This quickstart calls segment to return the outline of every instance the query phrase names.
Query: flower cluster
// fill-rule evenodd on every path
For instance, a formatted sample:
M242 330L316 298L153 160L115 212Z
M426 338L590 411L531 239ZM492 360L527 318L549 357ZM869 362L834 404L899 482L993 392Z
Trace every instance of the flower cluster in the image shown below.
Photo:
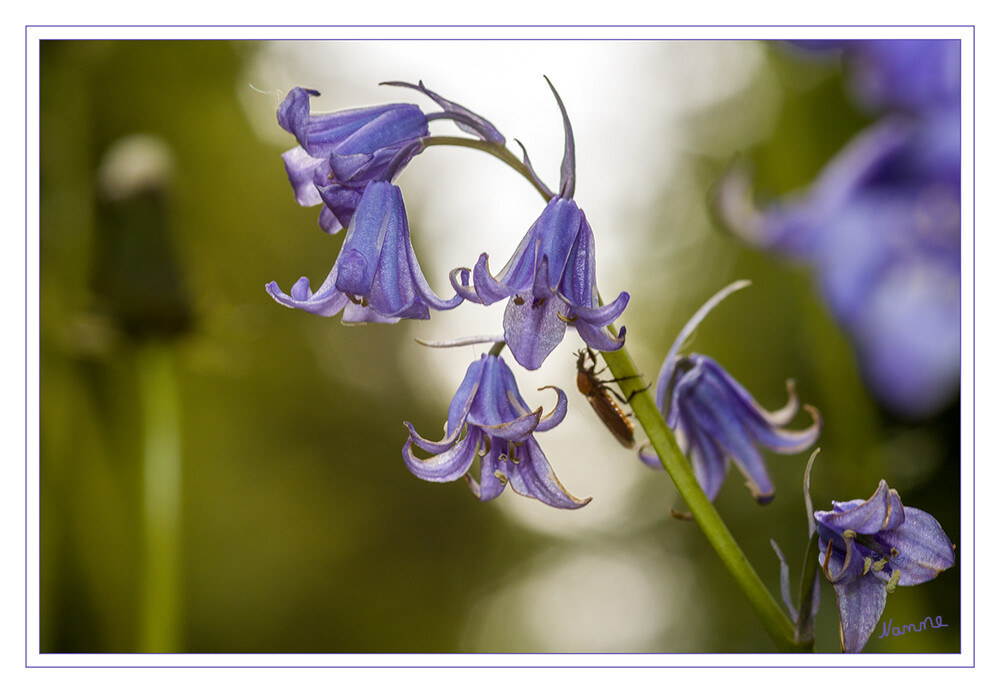
M505 139L487 119L419 84L388 81L387 85L415 89L435 102L443 110L427 114L414 104L397 103L325 114L312 114L309 103L317 91L296 87L278 108L278 123L297 139L297 146L283 154L286 171L299 205L322 205L318 224L329 234L347 228L341 249L328 276L314 292L307 277L300 278L287 294L273 281L265 288L278 303L322 316L340 315L344 323L392 323L404 319L429 319L432 310L447 311L466 301L486 305L508 298L503 339L488 356L472 365L451 406L445 440L435 443L419 437L411 426L403 457L409 469L420 478L439 482L467 477L476 496L485 501L497 496L508 482L516 491L557 507L576 508L586 504L565 491L554 475L532 434L557 425L565 413L565 397L560 390L558 407L549 418L530 412L518 393L511 371L497 354L506 345L520 366L537 370L572 326L588 346L608 352L624 344L625 327L613 335L607 327L623 313L630 297L624 291L609 305L602 305L596 283L594 232L573 198L575 183L575 146L568 115L559 95L552 88L563 118L566 137L559 190L555 194L536 176L525 153L524 166L548 202L499 275L490 274L487 253L482 253L474 269L456 268L449 274L455 295L444 299L431 290L414 253L402 192L392 181L432 140L428 123L447 119L496 153L504 147ZM480 481L473 481L468 468L479 459ZM412 454L414 445L432 456L424 461Z
M484 306L506 300L502 337L457 339L440 345L494 343L468 368L451 401L441 440L423 438L409 421L401 458L417 478L442 484L463 479L481 502L497 498L506 487L556 508L578 509L591 500L573 495L560 483L535 437L561 423L567 412L567 395L555 386L557 403L549 415L527 404L501 351L507 348L520 367L537 370L572 329L587 346L578 353L578 388L594 402L611 393L609 384L638 376L599 380L594 350L611 353L624 345L626 329L612 326L629 304L626 291L605 305L596 286L595 234L575 199L575 142L566 107L552 87L563 120L565 142L558 189L550 189L538 177L524 152L523 163L507 151L504 137L487 119L417 83L387 82L391 86L413 89L442 109L428 114L415 104L397 103L325 114L311 113L312 90L295 87L278 108L278 122L298 143L282 157L297 202L305 206L322 205L318 224L330 235L346 229L331 271L316 291L304 276L286 293L273 281L265 289L281 305L349 323L394 323L404 319L425 319L466 302ZM834 312L854 338L869 381L887 404L911 415L933 411L949 398L957 365L958 201L957 86L952 79L953 47L948 43L880 42L824 44L804 47L809 51L843 50L855 67L854 94L864 108L892 111L846 146L804 195L761 210L747 204L748 180L736 170L721 183L719 201L725 219L745 239L812 263ZM661 443L672 429L693 475L710 502L717 498L731 463L738 468L757 503L769 503L776 494L761 449L792 455L815 446L823 423L816 408L800 404L792 380L787 381L788 404L768 411L712 357L681 350L711 309L750 282L740 280L715 293L684 325L665 357L654 388ZM898 586L923 583L954 564L954 547L932 515L904 505L884 480L870 499L834 503L831 511L812 512L808 480L813 453L805 483L809 531L818 537L819 567L804 573L801 605L793 607L786 560L774 543L782 568L782 594L794 621L795 644L810 643L819 602L819 568L835 588L844 651L860 652L883 612L887 595ZM402 191L393 181L423 150L434 144L468 145L513 163L545 197L544 207L499 273L493 274L485 251L471 267L457 267L448 274L454 296L441 297L431 289L414 252ZM630 449L634 441L628 416L608 398L608 406L596 409ZM434 138L430 123L447 120L471 137ZM638 453L647 466L662 468L658 455L644 445ZM790 428L801 407L812 418L808 427ZM675 457L663 460L676 475ZM702 524L719 521L699 514ZM744 572L743 589L754 580Z
M744 240L811 265L834 316L851 337L866 382L890 410L908 417L928 416L950 403L958 390L960 345L960 157L959 42L932 40L890 40L886 41L820 41L798 46L811 54L842 53L849 71L852 97L861 108L883 116L856 136L832 159L806 191L775 202L760 211L749 201L750 181L745 171L735 168L719 183L718 206L727 225Z
M916 585L930 580L955 564L954 546L933 516L919 509L903 506L898 494L883 479L870 499L833 503L833 511L815 511L822 570L836 591L840 620L841 643L844 652L860 652L875 628L885 606L886 596L898 586Z
M715 499L725 478L731 460L742 473L753 496L761 505L773 499L774 489L758 445L786 455L801 452L814 445L820 433L821 422L818 410L808 405L804 406L814 420L810 426L800 431L786 429L798 412L799 406L792 381L786 381L789 402L779 410L772 412L766 410L730 375L712 358L699 354L680 355L680 349L711 309L732 292L747 286L750 282L740 281L725 287L701 307L682 329L664 360L656 385L656 403L689 460L700 486L711 501ZM660 460L652 450L640 449L640 459L654 469L661 469Z

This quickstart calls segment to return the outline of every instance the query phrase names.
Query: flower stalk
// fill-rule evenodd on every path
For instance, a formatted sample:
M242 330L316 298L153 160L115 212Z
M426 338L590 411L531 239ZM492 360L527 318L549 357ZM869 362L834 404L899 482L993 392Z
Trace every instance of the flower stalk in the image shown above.
M613 352L601 352L615 379L621 384L624 397L628 399L633 411L694 519L746 597L779 650L783 652L812 651L812 642L796 642L794 626L756 573L722 519L699 485L671 430L667 426L648 391L643 388L641 375L626 348Z
M436 136L423 137L421 141L424 148L437 145L465 147L479 150L487 153L501 160L527 179L547 202L553 197L552 193L546 189L533 175L529 167L515 156L503 143L491 142L456 136Z
M138 356L138 374L142 404L144 448L143 455L143 520L144 542L143 591L139 651L153 653L181 652L181 608L180 523L182 466L180 444L180 408L178 397L174 356L169 345L152 342L142 346Z
M604 359L646 434L694 519L746 597L779 650L783 652L813 652L813 641L799 642L796 638L796 628L761 580L696 479L689 463L647 389L642 386L642 377L627 349L625 345L616 351L601 351ZM462 137L432 136L422 139L424 147L436 145L464 146L486 152L506 163L531 183L547 202L553 196L533 176L531 170L501 143L485 142ZM613 334L617 334L613 326L609 326Z

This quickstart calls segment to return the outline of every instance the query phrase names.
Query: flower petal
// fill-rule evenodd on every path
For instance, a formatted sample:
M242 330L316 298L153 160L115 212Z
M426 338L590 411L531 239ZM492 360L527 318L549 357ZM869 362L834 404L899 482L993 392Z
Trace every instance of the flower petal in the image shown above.
M396 209L397 197L392 193L395 187L385 181L368 184L363 193L346 234L337 263L339 267L337 286L340 291L357 296L368 296L378 267L383 244L401 232Z
M513 289L496 280L489 271L488 254L482 253L472 271L473 282L472 293L460 289L467 286L466 282L468 277L466 269L462 271L463 281L461 287L455 283L454 278L455 271L452 272L452 286L468 300L488 305L508 297L513 293Z
M803 409L812 417L812 423L806 428L799 431L794 431L769 425L756 417L749 417L744 420L744 425L750 434L758 444L782 454L791 454L801 452L813 446L819 438L822 427L822 418L817 409L809 405L804 405Z
M533 437L529 437L522 447L519 461L511 466L509 481L512 489L521 495L535 498L550 506L568 509L576 509L588 504L592 498L580 499L570 494L556 477L542 451Z
M951 542L937 521L932 515L916 508L905 507L905 521L893 531L875 534L876 541L887 544L899 552L890 562L890 567L900 569L899 586L908 586L923 583L936 577L940 572L953 566L955 561L954 549Z
M816 511L815 516L817 522L830 527L839 532L851 530L857 533L871 535L881 531L895 529L904 522L904 510L897 493L889 487L885 480L881 480L873 496L864 502L856 501L849 507L842 506L843 510L825 511Z
M391 324L399 322L400 318L386 316L374 310L362 301L356 304L352 301L348 301L341 317L341 323L346 325L355 324L365 324L374 323Z
M886 599L886 592L884 584L870 573L864 577L851 581L834 584L840 618L840 638L843 651L849 653L860 653L874 630L884 610Z
M769 426L776 427L781 427L790 424L796 415L800 405L796 392L794 380L790 378L786 380L786 388L788 399L787 403L780 409L773 411L766 410L762 407L759 408L761 417L766 421Z
M621 348L624 344L625 340L626 328L624 325L620 328L617 336L607 330L604 326L598 327L582 320L578 320L573 324L582 340L591 348L598 351L615 351Z
M758 404L745 388L712 359L698 353L687 357L705 371L705 377L717 382L725 392L730 404L729 408L741 421L747 431L756 442L777 452L786 454L800 452L813 445L818 438L822 424L818 411L814 408L806 405L806 409L813 418L813 425L802 431L790 431L776 426L773 421L787 418L788 405L777 413L772 414ZM793 404L798 401L793 399L788 404Z
M322 164L323 160L312 157L300 146L284 152L282 155L287 175L294 191L296 201L299 205L307 207L320 204L322 200L314 182L314 173L317 167Z
M514 442L521 442L530 436L536 429L541 418L542 410L540 406L538 409L518 418L493 425L477 424L491 439L501 439Z
M766 503L773 499L774 490L763 459L744 425L739 410L732 406L732 397L728 382L715 378L704 363L696 363L695 367L683 376L675 388L674 401L689 414L692 428L703 431L717 442L743 474L752 493L759 503Z
M572 315L596 327L604 328L619 317L624 311L630 299L629 293L622 291L613 302L599 306L591 307L575 304L567 297L563 296L572 307Z
M547 415L543 416L535 430L537 432L543 432L551 429L561 423L567 412L568 404L567 398L564 391L554 386L545 386L540 389L552 389L556 391L557 395L557 403L553 410Z
M408 266L414 289L422 301L432 308L439 311L450 310L463 302L464 297L458 293L450 299L442 299L430 287L420 267L411 243L407 242L406 246Z
M507 482L500 469L499 457L501 453L500 446L491 446L490 450L480 457L480 478L477 482L469 473L465 478L475 496L481 501L485 502L498 497L505 487Z
M688 454L696 479L710 501L714 501L720 490L729 466L727 456L716 441L698 424L688 420L689 414L685 412L680 416L681 420L680 429L684 434L684 439L688 446Z
M471 411L472 406L479 389L487 361L490 357L484 353L480 359L470 364L462 381L450 403L446 427L446 432L450 437L465 424Z
M482 433L474 427L468 427L464 438L459 440L454 446L447 450L425 459L421 459L414 456L411 448L412 440L408 439L404 445L402 452L404 461L408 469L417 477L427 481L443 483L453 481L463 476L468 470L472 463L479 445L482 440Z
M338 137L333 152L338 155L363 155L379 157L387 162L400 145L425 136L429 133L426 117L417 105L397 103L375 107L371 109L358 109L366 115L363 125L357 126L345 137ZM391 150L387 153L383 153L387 149Z
M324 204L320 212L319 225L326 233L334 234L343 229L348 227L362 193L358 190L337 185L331 185L319 188L320 196Z
M447 433L441 441L432 441L419 435L411 423L404 421L404 426L408 429L410 442L425 451L432 454L439 454L453 447L461 431L461 427L448 435Z
M309 280L305 277L300 278L293 286L290 296L281 291L276 282L271 282L266 285L266 290L277 302L290 308L298 308L314 314L326 317L335 315L345 308L349 301L345 295L336 289L335 285L337 269L335 265L324 282L315 293L311 291Z
M529 370L536 370L561 341L566 329L566 323L559 315L566 310L562 300L554 296L536 303L529 290L517 294L510 300L505 310L503 323L505 340L517 362Z
M544 289L540 286L535 291L536 298L549 295L562 288L565 281L572 281L572 277L563 274L577 275L581 263L588 276L579 276L577 282L583 282L589 290L593 282L593 246L592 241L586 250L579 250L578 245L582 242L586 247L586 239L582 232L585 222L584 214L573 200L555 196L548 203L527 234L538 240L535 250L534 263L535 283L539 285L542 262L546 261Z

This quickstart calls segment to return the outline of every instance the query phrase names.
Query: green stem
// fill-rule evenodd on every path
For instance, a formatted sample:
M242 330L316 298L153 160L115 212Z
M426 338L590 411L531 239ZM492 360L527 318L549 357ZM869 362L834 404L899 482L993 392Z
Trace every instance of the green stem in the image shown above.
M694 519L747 598L779 650L783 652L812 651L812 642L797 642L795 627L756 573L716 510L699 485L687 460L648 391L636 385L622 387L623 395L630 400L631 407ZM535 179L528 167L513 155L504 145L460 137L433 136L423 139L424 147L436 145L460 146L481 150L505 162L528 180L547 202L551 197ZM641 376L626 347L614 352L601 352L607 364L618 383L642 383Z
M758 576L714 507L698 484L691 467L657 408L649 391L641 388L641 375L625 347L615 352L601 352L616 380L623 385L623 395L627 398L631 397L630 405L694 519L741 589L779 650L785 652L809 651L812 644L796 642L794 626Z
M552 196L533 177L529 168L501 143L495 143L462 137L444 136L431 136L423 139L422 144L424 148L437 145L456 146L476 149L488 153L506 163L528 180L547 202Z
M141 346L137 360L142 413L144 452L143 459L143 508L144 548L142 621L140 631L139 651L154 653L175 652L180 651L179 540L181 463L179 421L179 409L173 355L169 345L149 343Z

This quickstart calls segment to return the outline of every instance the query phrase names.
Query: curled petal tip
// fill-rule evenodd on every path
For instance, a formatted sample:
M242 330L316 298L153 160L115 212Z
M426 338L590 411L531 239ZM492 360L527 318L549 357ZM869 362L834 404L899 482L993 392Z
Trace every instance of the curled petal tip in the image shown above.
M536 429L536 432L543 432L549 430L563 421L569 405L564 391L557 387L550 385L539 388L539 391L547 389L551 389L555 391L557 395L557 403L550 413L542 417Z

